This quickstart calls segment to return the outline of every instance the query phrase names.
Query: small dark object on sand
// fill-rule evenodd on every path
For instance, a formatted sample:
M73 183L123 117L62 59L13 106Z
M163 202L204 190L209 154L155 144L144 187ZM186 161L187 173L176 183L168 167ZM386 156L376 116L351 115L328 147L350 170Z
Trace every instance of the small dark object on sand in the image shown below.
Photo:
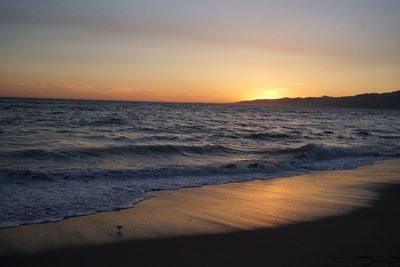
M118 234L121 235L122 235L121 228L122 230L122 225L119 225L115 227L118 229Z

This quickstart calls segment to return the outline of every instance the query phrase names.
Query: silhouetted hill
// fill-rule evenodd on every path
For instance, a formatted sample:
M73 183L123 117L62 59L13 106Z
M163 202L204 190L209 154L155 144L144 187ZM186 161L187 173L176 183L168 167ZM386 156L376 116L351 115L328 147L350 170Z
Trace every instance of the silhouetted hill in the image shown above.
M297 107L321 107L344 108L362 108L385 109L400 109L400 90L394 92L378 94L379 93L363 94L354 96L338 97L330 97L326 96L320 97L296 98L267 99L263 99L250 101L241 101L236 104L247 105L278 106Z

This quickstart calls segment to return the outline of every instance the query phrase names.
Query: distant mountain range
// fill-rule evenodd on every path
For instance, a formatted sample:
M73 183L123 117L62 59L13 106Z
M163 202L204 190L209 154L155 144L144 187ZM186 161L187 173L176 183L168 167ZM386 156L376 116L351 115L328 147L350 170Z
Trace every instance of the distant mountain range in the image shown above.
M330 97L326 96L320 97L294 98L268 99L262 99L250 101L244 101L238 102L235 104L248 105L255 105L277 107L320 107L343 108L361 108L384 109L400 109L400 90L393 92L380 94L376 93L362 94L354 96L338 97Z

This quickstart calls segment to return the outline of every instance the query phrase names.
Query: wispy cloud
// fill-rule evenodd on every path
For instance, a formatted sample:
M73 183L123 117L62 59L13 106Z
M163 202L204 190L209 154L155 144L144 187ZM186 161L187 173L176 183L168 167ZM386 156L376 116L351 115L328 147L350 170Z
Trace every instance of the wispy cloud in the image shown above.
M178 43L208 44L245 47L262 50L272 50L303 54L317 54L338 57L350 60L394 61L400 53L400 29L388 31L393 19L391 11L385 8L387 19L383 20L371 10L354 4L358 1L346 1L347 5L338 3L334 5L328 1L304 1L304 8L275 1L217 1L206 1L199 4L194 1L172 1L167 4L163 1L119 1L115 2L101 1L49 1L5 0L0 3L0 22L4 25L23 25L52 28L57 27L60 32L70 29L68 33L77 37L86 34L88 39L92 38L97 42L101 39L111 40L122 37L127 42L158 38L166 40L174 40ZM363 14L376 19L375 23L366 30ZM400 2L386 1L400 10ZM372 6L377 9L376 13L383 9L380 4ZM352 17L344 15L344 11L353 12ZM331 14L327 15L326 11L335 14L334 19ZM371 1L365 1L367 6L371 5ZM361 11L354 11L357 6ZM400 23L400 19L394 20Z

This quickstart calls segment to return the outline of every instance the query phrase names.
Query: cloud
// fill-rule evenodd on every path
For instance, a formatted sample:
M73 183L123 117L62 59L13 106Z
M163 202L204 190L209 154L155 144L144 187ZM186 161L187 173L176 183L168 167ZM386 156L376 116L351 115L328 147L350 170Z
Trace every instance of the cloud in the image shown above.
M144 101L162 99L167 93L156 90L144 88L140 86L132 86L110 85L101 86L85 83L80 83L61 80L59 81L44 82L34 83L32 82L4 83L0 85L0 96L26 97L43 98L80 99L109 100L131 100Z
M179 45L211 45L225 47L237 47L262 51L273 51L303 55L314 55L334 57L349 61L399 63L400 45L400 29L388 31L387 24L373 23L379 20L390 22L390 13L386 14L388 18L373 17L368 10L370 26L366 31L365 22L359 23L361 12L347 7L357 6L353 0L348 4L335 4L330 13L325 13L333 5L325 1L318 4L313 1L305 1L304 8L297 5L272 1L227 1L206 1L202 2L190 1L115 1L77 1L45 0L39 1L17 0L3 0L0 4L0 20L1 24L15 27L36 27L37 32L46 28L47 35L55 39L67 36L63 42L88 42L94 45L101 42L135 42L140 41L158 43L172 41Z

